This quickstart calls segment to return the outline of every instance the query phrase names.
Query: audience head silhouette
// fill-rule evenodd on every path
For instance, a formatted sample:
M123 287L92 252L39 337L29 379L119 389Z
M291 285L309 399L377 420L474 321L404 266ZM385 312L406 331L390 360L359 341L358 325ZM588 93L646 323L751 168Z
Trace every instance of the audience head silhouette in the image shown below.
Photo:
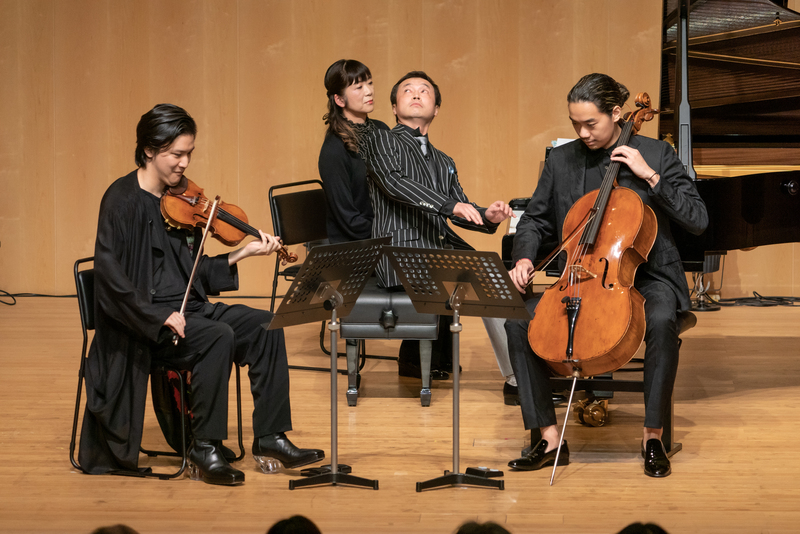
M267 534L321 534L321 532L317 526L309 519L301 515L296 515L286 519L280 520L271 527L267 532Z

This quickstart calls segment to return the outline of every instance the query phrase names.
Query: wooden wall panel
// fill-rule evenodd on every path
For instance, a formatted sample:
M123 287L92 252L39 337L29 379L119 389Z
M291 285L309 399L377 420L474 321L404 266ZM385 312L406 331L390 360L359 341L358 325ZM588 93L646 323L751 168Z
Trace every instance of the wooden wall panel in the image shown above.
M0 4L0 189L4 205L0 217L0 288L10 292L29 291L52 293L56 291L54 278L55 222L53 215L55 208L53 134L53 9L50 1L2 0Z
M530 195L538 179L545 148L556 137L575 137L566 113L565 95L581 75L594 71L606 72L636 91L658 92L660 3L629 0L524 1L432 0L341 1L307 0L139 0L0 0L0 98L0 174L4 198L13 199L0 218L0 288L15 292L73 292L70 267L75 259L92 253L99 199L111 181L133 169L135 126L140 116L159 101L183 105L198 121L197 149L188 175L213 195L243 207L254 226L271 231L267 194L270 185L317 177L317 159L324 132L324 72L332 62L343 57L360 59L372 68L376 91L374 117L394 125L388 94L393 83L408 70L425 69L442 88L443 106L430 131L433 143L456 159L461 181L470 198L480 204ZM736 260L747 273L735 283L740 292L767 286L783 293L798 292L797 245L767 256L765 261ZM271 281L271 259L245 261L240 270L242 293L265 294ZM500 235L463 234L478 249L499 250ZM787 269L766 269L777 253ZM212 242L210 253L227 250ZM648 125L644 133L654 135L656 125Z

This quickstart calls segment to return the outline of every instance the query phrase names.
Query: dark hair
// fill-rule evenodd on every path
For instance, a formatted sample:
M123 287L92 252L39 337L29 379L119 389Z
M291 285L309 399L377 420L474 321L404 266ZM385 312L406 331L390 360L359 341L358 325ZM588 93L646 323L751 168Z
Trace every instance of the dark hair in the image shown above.
M490 521L481 524L474 521L470 521L461 525L455 534L510 534L510 532L499 524Z
M585 76L580 79L570 91L567 97L568 103L589 102L595 104L600 111L610 116L615 106L623 106L629 97L630 93L626 87L607 75L598 73L594 73Z
M441 104L441 94L438 85L423 71L411 71L398 80L391 90L390 99L392 106L396 105L397 101L397 92L400 84L404 81L411 78L420 78L425 80L433 86L435 98L435 105L440 108ZM399 120L396 116L396 121L400 121Z
M144 167L150 159L146 153L146 148L157 153L171 145L177 137L186 134L196 136L197 129L195 121L184 109L172 104L158 104L142 116L137 126L136 132L137 136L137 144L135 154L135 162L138 167Z
M639 522L637 522L629 525L619 532L618 534L668 534L665 530L656 524L652 523L643 524Z
M301 515L296 515L287 519L281 520L275 523L267 532L267 534L321 534L321 532L317 526L309 519Z
M328 103L327 102L328 112L322 117L328 128L327 133L338 136L344 143L347 149L357 153L358 149L356 135L344 115L343 109L335 101L335 96L344 97L345 90L352 85L370 80L372 76L368 67L359 61L341 59L332 64L325 73L324 84L327 91Z
M117 525L101 527L93 530L91 534L138 534L138 532L132 528L126 525L122 524L117 524Z

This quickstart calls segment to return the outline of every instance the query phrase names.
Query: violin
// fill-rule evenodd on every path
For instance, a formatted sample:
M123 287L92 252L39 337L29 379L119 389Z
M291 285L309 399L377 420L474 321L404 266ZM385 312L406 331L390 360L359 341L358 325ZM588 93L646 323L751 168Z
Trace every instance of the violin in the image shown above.
M184 175L179 184L168 189L166 193L161 198L160 206L162 215L167 223L172 227L184 229L204 228L208 225L209 213L213 203L204 194L204 190ZM213 233L213 237L227 246L237 246L247 234L261 240L258 230L249 225L247 217L243 210L237 206L218 200L217 215L212 222L210 229ZM290 252L283 246L277 253L283 264L296 262L299 257L295 254Z
M645 330L644 298L633 286L636 268L645 262L655 240L658 228L655 214L632 189L617 186L616 178L621 163L611 162L599 190L587 193L570 208L563 225L563 243L534 270L538 271L561 252L566 252L567 264L558 281L544 292L528 329L528 340L533 350L557 374L579 378L613 372L629 361L643 342ZM627 145L632 135L639 130L643 122L652 119L658 111L650 107L650 98L645 92L636 96L637 111L626 115L617 146Z

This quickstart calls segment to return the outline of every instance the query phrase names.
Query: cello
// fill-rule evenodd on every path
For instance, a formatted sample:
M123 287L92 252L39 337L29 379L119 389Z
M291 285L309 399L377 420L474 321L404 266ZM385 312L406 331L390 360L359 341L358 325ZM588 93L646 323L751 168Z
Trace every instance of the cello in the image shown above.
M528 337L532 349L555 372L563 376L586 377L611 372L630 361L644 339L644 299L633 286L636 268L646 260L657 233L656 217L651 208L645 205L635 192L616 183L620 162L611 162L606 172L600 189L588 193L579 199L568 212L563 225L564 241L544 263L561 252L566 252L567 264L559 279L544 292L529 326ZM651 120L658 111L651 108L649 96L644 92L636 96L636 105L641 109L627 115L617 146L626 145L645 120Z
M633 287L637 266L645 262L656 238L658 227L655 214L633 190L619 186L616 180L621 164L613 160L605 173L600 189L585 194L569 209L562 228L563 242L534 271L539 271L562 252L566 254L566 266L557 281L546 289L539 302L528 329L528 341L533 351L557 374L573 378L568 406L571 405L577 379L612 372L629 362L643 342L645 331L644 297ZM638 111L627 114L616 146L626 145L644 122L652 119L659 111L651 108L649 95L640 92L635 100ZM557 453L550 483L552 485L558 461ZM559 441L563 442L566 420Z

